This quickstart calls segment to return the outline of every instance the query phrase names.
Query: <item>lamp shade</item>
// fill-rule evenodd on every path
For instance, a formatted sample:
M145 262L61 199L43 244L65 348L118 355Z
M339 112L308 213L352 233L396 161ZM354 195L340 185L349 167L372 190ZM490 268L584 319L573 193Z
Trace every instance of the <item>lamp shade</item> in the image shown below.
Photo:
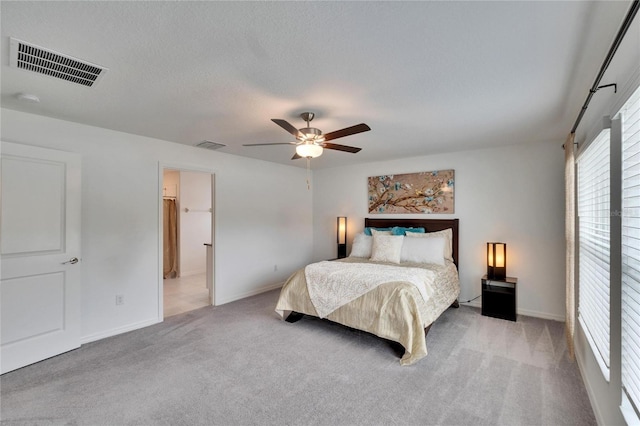
M506 274L507 254L506 243L494 242L487 242L487 275L488 279L498 280L502 280L506 279Z
M337 217L337 235L338 253L337 257L342 258L346 257L346 251L347 229L347 217Z
M301 157L308 158L314 158L322 155L323 151L323 147L312 143L305 143L303 144L297 145L296 149L296 153Z

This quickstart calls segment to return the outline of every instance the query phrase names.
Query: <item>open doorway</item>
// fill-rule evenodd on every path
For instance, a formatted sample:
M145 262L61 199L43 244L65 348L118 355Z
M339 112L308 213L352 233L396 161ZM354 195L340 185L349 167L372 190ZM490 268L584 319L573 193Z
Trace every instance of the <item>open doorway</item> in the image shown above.
M214 175L210 173L170 168L163 168L162 173L162 284L162 310L164 318L204 307L213 304L213 218L214 212L213 193Z

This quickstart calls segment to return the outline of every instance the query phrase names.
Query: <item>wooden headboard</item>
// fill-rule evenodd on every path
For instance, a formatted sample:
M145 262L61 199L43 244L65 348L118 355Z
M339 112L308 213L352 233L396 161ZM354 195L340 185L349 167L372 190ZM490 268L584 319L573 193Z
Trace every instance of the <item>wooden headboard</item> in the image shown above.
M365 227L370 227L383 228L396 226L405 227L424 227L427 232L433 232L451 228L453 235L452 247L454 264L459 267L458 258L458 235L459 219L391 219L365 218Z

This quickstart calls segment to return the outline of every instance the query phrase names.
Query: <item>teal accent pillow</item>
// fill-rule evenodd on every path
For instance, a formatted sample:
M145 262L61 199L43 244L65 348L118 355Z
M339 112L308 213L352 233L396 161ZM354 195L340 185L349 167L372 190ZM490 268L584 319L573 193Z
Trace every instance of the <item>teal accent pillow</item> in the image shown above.
M390 230L392 231L392 235L406 235L407 232L418 233L424 233L426 232L425 228L419 227L421 228L417 228L409 227L410 228L404 227L394 227Z
M364 232L367 235L372 236L372 234L371 230L373 229L377 231L392 231L392 228L381 228L369 227L365 227Z

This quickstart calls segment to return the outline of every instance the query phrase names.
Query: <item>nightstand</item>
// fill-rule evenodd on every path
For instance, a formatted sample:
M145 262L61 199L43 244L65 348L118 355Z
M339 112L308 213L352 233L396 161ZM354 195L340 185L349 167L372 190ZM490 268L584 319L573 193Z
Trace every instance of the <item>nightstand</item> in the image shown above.
M513 277L507 277L503 280L489 280L486 275L481 279L482 285L482 315L514 321L516 321L516 292L517 278Z

